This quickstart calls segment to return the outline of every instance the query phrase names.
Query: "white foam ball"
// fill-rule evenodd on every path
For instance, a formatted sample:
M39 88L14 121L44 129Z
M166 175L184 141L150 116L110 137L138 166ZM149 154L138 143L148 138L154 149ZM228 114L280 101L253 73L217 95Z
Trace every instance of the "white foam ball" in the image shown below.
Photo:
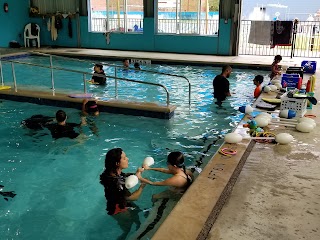
M273 117L272 116L271 114L265 112L261 112L258 116L257 114L257 117L261 117L259 116L267 118L271 121Z
M256 123L257 121L257 126L260 127L266 127L269 123L269 119L264 117L257 117L259 118L255 118Z
M273 91L277 91L277 87L274 85L269 85L269 86L272 92Z
M304 122L305 122L313 126L314 127L316 127L316 123L314 119L309 118L305 117L303 117L299 119L298 120L299 123Z
M150 166L154 164L154 158L150 157L146 157L143 162L143 166L144 165Z
M253 112L253 108L249 105L248 104L245 108L245 113L248 114L252 113Z
M133 187L137 185L139 181L138 182L138 177L135 175L131 175L127 177L125 181L125 185L127 189L133 188Z
M298 119L298 122L308 122L316 124L314 119L313 119L306 117L302 117Z
M255 120L262 119L260 118L265 119L269 122L267 123L270 123L272 119L266 116L262 115L259 115L255 117Z
M265 86L263 89L264 92L267 93L271 91L271 88L269 86Z
M301 132L307 133L311 132L314 128L315 127L314 125L309 123L310 122L301 122L296 125L296 129Z
M225 142L230 143L238 143L242 141L242 136L240 134L236 133L232 132L234 133L229 133L225 135L225 139L224 137Z
M280 144L287 144L293 141L293 136L287 133L279 133L281 134L277 134L275 138L275 141Z

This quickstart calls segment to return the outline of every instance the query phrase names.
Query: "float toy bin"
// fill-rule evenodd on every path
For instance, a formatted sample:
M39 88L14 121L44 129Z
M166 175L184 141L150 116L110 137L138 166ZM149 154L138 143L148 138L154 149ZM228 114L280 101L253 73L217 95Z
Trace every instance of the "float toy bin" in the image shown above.
M296 117L303 117L307 110L307 104L308 100L305 98L300 99L298 98L288 98L286 94L284 94L281 98L280 112L282 110L292 110L296 112Z
M300 89L302 85L302 79L299 74L283 74L281 79L281 83L282 87L289 87L296 88Z

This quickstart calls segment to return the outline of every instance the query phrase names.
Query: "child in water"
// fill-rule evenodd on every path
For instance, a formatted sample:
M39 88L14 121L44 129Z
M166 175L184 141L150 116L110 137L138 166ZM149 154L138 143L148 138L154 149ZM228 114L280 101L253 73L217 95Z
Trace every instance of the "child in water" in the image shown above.
M180 195L180 194L184 193L191 184L193 180L193 176L191 171L187 170L184 163L184 155L180 152L171 152L167 158L167 168L152 168L146 165L139 169L136 174L140 181L143 183L149 184L155 186L167 186L171 187L170 189L161 193L153 195L154 202L156 199L170 197L174 196L176 194ZM148 179L142 177L142 172L147 170L151 170L173 175L168 178L162 181L152 181Z
M275 76L280 75L281 75L282 71L281 73L281 67L278 65L282 59L282 56L280 55L276 55L273 62L271 66L271 70L270 79L272 80Z
M254 91L254 98L258 98L262 91L262 83L264 79L262 75L257 75L253 80L253 82L256 87Z

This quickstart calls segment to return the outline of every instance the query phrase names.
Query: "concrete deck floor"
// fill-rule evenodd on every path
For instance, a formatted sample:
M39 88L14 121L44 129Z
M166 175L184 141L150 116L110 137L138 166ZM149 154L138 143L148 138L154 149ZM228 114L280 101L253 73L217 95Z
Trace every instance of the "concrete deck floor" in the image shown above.
M318 125L314 131L310 133L301 133L289 128L280 127L274 130L277 132L288 132L294 136L295 141L289 145L272 145L257 143L254 147L246 162L234 187L229 199L222 209L218 218L210 232L207 239L214 240L262 240L266 239L279 240L293 240L297 239L316 240L320 240L320 125L320 113L319 104L308 112L318 116L315 119ZM316 98L320 100L320 84L318 81L317 85ZM316 79L320 79L319 72Z
M217 220L213 226L207 239L214 240L221 239L234 240L245 240L270 239L274 240L285 239L301 239L316 240L320 239L320 121L320 114L319 105L313 107L312 114L317 115L316 121L318 125L312 133L300 133L294 130L286 129L276 129L277 132L289 132L295 137L295 141L289 145L280 145L256 144L248 158L227 203L223 208ZM85 49L78 49L82 53L121 58L123 57L145 59L155 59L173 61L205 63L253 64L269 65L274 57L254 56L224 57L220 56L206 56L186 54L150 53ZM282 64L298 66L304 58L284 58ZM320 90L318 86L315 96L320 100ZM64 51L67 49L58 49L54 51ZM320 74L316 74L319 82Z

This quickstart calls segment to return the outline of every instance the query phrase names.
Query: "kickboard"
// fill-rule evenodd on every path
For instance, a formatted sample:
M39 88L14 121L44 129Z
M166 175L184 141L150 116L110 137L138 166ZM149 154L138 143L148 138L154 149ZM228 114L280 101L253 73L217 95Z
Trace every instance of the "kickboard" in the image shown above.
M274 111L276 109L277 105L268 103L265 102L260 100L256 105L256 108L258 108Z
M72 94L68 95L68 97L75 98L92 98L93 96L94 95L89 93L85 94L84 93L82 94Z
M0 90L7 90L11 89L11 86L0 86Z
M99 85L99 83L92 82L91 80L86 81L90 84L95 85Z
M263 101L267 103L269 103L275 105L280 105L281 103L281 99L275 99L277 98L272 99L266 98L262 98Z

